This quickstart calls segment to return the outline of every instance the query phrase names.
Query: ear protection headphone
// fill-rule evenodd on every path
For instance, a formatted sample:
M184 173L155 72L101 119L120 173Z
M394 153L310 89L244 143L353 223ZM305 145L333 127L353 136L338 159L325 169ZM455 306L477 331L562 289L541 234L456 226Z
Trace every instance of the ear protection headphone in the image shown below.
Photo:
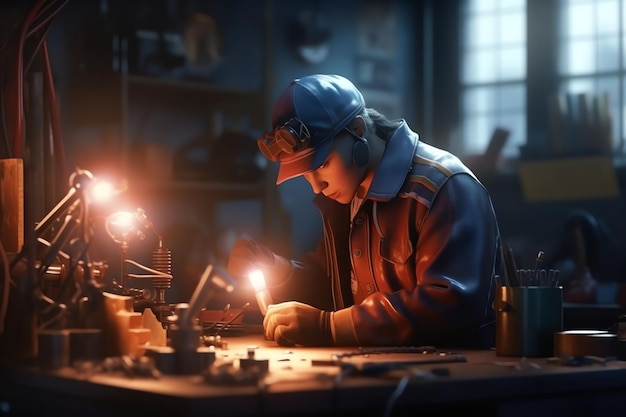
M278 161L281 153L292 154L305 147L311 136L309 131L305 124L297 118L291 118L284 124L276 127L273 131L264 133L262 137L257 140L258 146L260 150L266 158L274 162Z
M353 162L357 167L362 168L368 163L370 155L369 154L369 146L367 141L365 137L357 135L356 133L347 128L344 129L356 140L352 148L352 152Z

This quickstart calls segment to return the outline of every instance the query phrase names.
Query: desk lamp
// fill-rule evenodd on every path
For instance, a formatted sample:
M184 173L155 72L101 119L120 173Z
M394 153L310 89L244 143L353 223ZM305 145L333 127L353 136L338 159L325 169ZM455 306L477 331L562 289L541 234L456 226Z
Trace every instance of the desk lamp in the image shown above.
M171 270L171 251L164 247L163 239L154 226L148 219L143 209L139 208L134 212L122 211L114 213L107 217L106 226L107 233L115 242L120 244L121 252L121 284L114 283L123 294L133 295L136 302L143 301L146 297L146 291L128 287L128 278L135 278L143 279L147 278L152 280L152 286L156 292L152 302L152 309L159 320L164 326L167 322L166 317L170 315L170 311L165 299L165 290L171 288L172 275ZM152 251L152 269L128 258L130 242L133 238L145 239L144 230L150 230L158 239L158 247ZM147 272L146 274L132 274L128 272L127 264L132 264Z

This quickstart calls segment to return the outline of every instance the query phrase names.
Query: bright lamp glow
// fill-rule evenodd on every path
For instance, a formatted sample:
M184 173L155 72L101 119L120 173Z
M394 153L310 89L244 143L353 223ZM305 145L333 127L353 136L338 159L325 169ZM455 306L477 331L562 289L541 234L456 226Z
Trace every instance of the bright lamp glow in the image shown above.
M126 240L135 227L135 217L134 213L125 211L121 211L114 213L107 217L106 226L107 231L113 240L119 243Z
M273 303L273 301L270 293L266 286L264 274L261 270L255 269L248 274L249 278L252 285L256 293L256 298L261 314L264 315L266 314L268 306Z
M262 291L266 289L265 279L264 278L264 274L261 270L257 269L255 269L249 273L249 277L251 284L255 290L256 291Z
M94 202L98 203L110 200L117 192L115 188L111 183L104 181L98 181L94 183L90 190L90 196Z

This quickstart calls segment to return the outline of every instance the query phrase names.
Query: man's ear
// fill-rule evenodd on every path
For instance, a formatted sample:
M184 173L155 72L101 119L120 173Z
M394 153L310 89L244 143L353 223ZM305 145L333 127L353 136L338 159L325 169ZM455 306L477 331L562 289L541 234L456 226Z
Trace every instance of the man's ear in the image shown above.
M349 128L358 136L362 137L366 133L367 127L366 129L366 124L364 119L362 116L358 115L350 122Z

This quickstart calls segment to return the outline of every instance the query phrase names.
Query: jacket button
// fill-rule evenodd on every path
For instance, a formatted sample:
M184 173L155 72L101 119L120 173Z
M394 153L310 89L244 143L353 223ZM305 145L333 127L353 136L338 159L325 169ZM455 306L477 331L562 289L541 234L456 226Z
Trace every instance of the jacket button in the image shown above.
M368 294L372 294L374 291L373 285L371 284L367 284L366 286L366 290Z
M363 224L363 218L359 217L354 220L354 221L356 225L360 225Z
M358 257L357 258L361 257L362 253L363 252L359 249L355 249L353 252L354 257Z

